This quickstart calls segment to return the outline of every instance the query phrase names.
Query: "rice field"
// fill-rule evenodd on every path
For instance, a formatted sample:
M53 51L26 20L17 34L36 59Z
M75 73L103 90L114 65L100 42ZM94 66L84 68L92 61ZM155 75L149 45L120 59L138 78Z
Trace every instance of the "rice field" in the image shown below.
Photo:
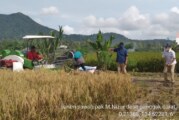
M65 72L64 70L50 70L41 69L37 70L25 70L21 72L13 72L10 70L0 70L0 120L52 120L112 120L139 120L137 119L151 120L155 119L160 120L179 120L179 108L178 110L179 102L179 74L176 75L176 83L174 86L166 85L163 81L163 74L154 71L149 73L132 71L128 72L131 74L120 74L114 71L98 71L93 74L84 72L74 71ZM135 52L133 53L129 53L129 66L138 67L140 61L147 61L161 59L161 53L157 52L153 52L146 54L146 52ZM95 54L87 54L86 59L87 63L95 63ZM160 109L139 108L145 106L160 106ZM163 108L163 106L167 106L171 108ZM145 63L144 67L150 65ZM136 107L133 109L128 106ZM115 53L113 56L115 62ZM163 65L162 63L158 63L159 65Z
M108 117L110 111L100 108L106 104L117 104L121 105L128 104L132 104L136 100L137 96L137 88L131 83L131 79L130 75L119 75L115 73L111 73L101 72L94 74L82 72L82 73L77 72L67 73L63 71L57 71L41 70L35 71L31 70L27 70L23 72L15 72L3 70L0 70L0 119L15 120L34 120L38 119L43 120L55 119L60 120L77 120L84 119L88 120L91 119L95 120L96 119ZM72 107L70 110L69 106L91 106L92 108L87 109L83 108L79 109ZM98 110L94 110L98 108L99 106Z
M170 118L177 120L178 116L178 109L173 110L169 109L165 110L160 110L160 112L165 112L169 114L170 111L173 116L167 116L163 117L159 116L155 116L151 117L151 115L139 116L132 116L128 114L132 112L139 113L150 111L147 109L140 111L140 109L130 109L125 106L142 105L169 105L173 106L175 105L179 105L178 101L179 99L178 93L172 93L172 88L163 86L160 82L161 75L155 76L157 80L155 81L153 74L143 74L137 73L132 76L128 74L126 75L108 71L104 72L97 72L94 74L76 71L67 73L62 70L43 70L26 70L22 72L14 72L7 70L0 70L0 119L15 120L52 120L50 119L59 120L109 120L134 119L136 120L140 118L146 119L161 118L167 118L167 120ZM156 82L152 82L147 78L150 78ZM178 88L177 86L174 87Z
M128 60L127 69L128 71L139 72L162 72L163 70L164 61L162 57L162 52L156 52L151 51L149 52L129 52L128 56ZM91 65L97 65L97 61L96 54L94 53L90 53L85 56L86 64ZM115 71L117 70L116 63L116 53L113 53L112 60L112 61L109 68L107 69ZM178 72L179 74L179 64L177 64L176 68L176 72ZM179 53L176 52L177 61L179 61Z

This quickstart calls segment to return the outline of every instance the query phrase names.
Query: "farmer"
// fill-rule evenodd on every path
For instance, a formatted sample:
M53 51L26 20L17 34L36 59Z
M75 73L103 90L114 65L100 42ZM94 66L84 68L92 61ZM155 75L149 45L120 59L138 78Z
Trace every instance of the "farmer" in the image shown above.
M165 61L164 69L163 73L164 71L164 79L165 81L174 83L175 82L174 78L175 66L177 62L176 61L176 55L174 51L172 49L171 45L167 44L165 47L163 54L163 57ZM171 74L171 81L168 80L168 75L167 74L170 70Z
M85 62L81 52L79 51L77 51L73 50L74 57L73 55L73 57L76 63L75 66L75 68L83 67L82 68L85 72L86 70L86 69L84 65Z
M126 68L126 67L128 60L128 54L127 50L124 46L124 44L122 41L118 46L118 48L114 48L116 49L112 48L111 51L113 51L117 53L116 63L117 61L118 67L118 72L123 73L123 74L127 73Z
M33 61L38 61L42 60L43 57L36 51L36 47L35 46L31 46L30 50L27 54L27 58Z

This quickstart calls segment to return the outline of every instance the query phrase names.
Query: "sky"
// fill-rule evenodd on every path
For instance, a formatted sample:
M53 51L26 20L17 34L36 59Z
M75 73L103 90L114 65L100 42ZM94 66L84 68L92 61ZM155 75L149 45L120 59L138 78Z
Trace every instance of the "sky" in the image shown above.
M0 14L10 14L14 13L21 12L29 16L34 20L39 23L45 26L58 30L59 25L63 27L65 34L83 34L87 35L96 33L100 30L105 33L106 32L113 32L121 34L129 38L134 39L157 39L164 38L175 39L178 32L179 34L179 0L0 0Z

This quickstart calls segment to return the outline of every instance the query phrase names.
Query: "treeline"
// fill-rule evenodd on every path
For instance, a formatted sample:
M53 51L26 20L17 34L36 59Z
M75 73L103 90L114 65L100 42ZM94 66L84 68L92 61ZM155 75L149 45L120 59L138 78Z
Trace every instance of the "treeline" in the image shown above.
M26 46L24 41L22 40L2 40L4 41L0 41L0 50L8 49L13 50L21 50L25 48Z
M157 41L152 40L148 41L130 41L118 40L118 42L117 43L114 39L115 42L111 45L114 47L116 47L120 42L124 42L126 48L129 49L133 49L135 51L159 51L163 50L163 46L167 43L173 44L173 42L171 41L167 41L161 40ZM91 51L92 49L90 45L89 47L88 41L91 39L80 41L70 40L66 40L65 37L60 43L59 45L67 45L69 49L77 49L82 50L80 49L87 51ZM14 40L4 40L0 41L0 50L5 49L17 50L21 50L25 48L26 48L26 42L22 40L18 39Z

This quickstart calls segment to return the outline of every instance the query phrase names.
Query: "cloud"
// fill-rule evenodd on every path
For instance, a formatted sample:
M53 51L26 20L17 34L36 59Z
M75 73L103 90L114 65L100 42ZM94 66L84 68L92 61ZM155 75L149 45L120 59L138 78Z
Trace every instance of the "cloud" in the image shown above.
M166 13L161 13L159 14L158 14L153 17L153 22L152 20L153 24L165 23L165 21L168 21L169 17L170 16Z
M51 7L43 8L42 9L41 14L46 15L54 15L59 13L59 12L58 8L54 6L49 6Z
M148 29L147 28L145 32L144 30L143 33L147 38L167 38L167 36L170 36L170 31L164 27L160 25L151 25Z
M75 33L74 28L67 25L63 27L64 33L67 34L74 34Z
M99 27L97 28L102 27L109 27L118 25L118 20L117 19L112 17L108 18L102 18L104 17L96 18L94 15L90 15L84 18L84 20L85 25L86 25L90 27Z
M119 24L120 29L127 30L137 30L145 28L150 25L150 22L147 15L145 15L141 14L137 7L133 6L132 6L121 16L123 17L119 18L119 20L120 26Z
M175 7L173 7L172 9L171 7L171 12L173 12L179 14L179 8Z
M179 18L179 14L178 14L175 12L173 11L176 11L176 7L174 7L167 13L162 13L155 16L152 20L152 25L159 25L163 27L163 28L172 32L176 32L179 31L179 23L178 25Z
M93 15L92 15L85 17L84 21L85 25L89 26L90 27L104 28L111 27L117 27L124 30L136 30L147 27L148 25L149 27L150 22L147 17L147 15L140 14L140 11L136 8L138 7L132 6L120 17L118 18L111 17L107 18L101 18L103 17L97 18Z
M149 15L145 14L141 14L141 13L137 7L133 6L132 6L124 12L121 16L117 18L113 17L104 18L102 17L97 18L96 16L92 15L90 15L84 18L83 21L84 25L80 33L84 34L85 33L89 34L92 33L96 33L99 29L103 31L104 32L113 32L122 34L128 37L133 37L134 33L141 33L139 32L144 30L142 29L145 29L150 26L150 20Z
M71 16L67 14L62 14L60 17L64 19L68 19L72 17Z
M167 12L158 13L153 15L141 13L141 12L136 6L132 6L126 10L122 15L117 18L113 17L106 18L100 17L98 18L94 15L90 15L84 18L83 21L84 25L83 28L83 32L82 29L80 33L85 33L89 34L92 33L96 33L99 29L103 31L104 32L114 32L119 33L125 35L130 38L137 39L145 39L162 38L166 38L168 37L174 39L176 34L179 30L179 23L178 25L179 17L179 8L175 7L173 7Z
M144 13L139 10L136 6L131 6L119 16L117 17L98 17L92 14L81 19L76 23L76 18L73 16L74 23L70 23L72 24L69 26L68 24L63 27L65 35L66 34L92 34L96 33L100 30L103 32L113 32L118 33L124 35L129 38L134 39L146 39L161 38L165 38L169 37L171 39L175 39L176 33L178 33L179 31L179 23L178 25L179 17L178 11L179 9L177 7L173 7L166 12L164 12L153 14ZM45 8L43 9L43 13L47 15L51 14L55 14L59 13L58 9L55 7L50 6L52 7L48 7L49 9ZM64 14L59 15L57 19L65 19L69 20L66 22L71 22L71 15L66 14L62 13ZM44 23L43 19L37 19L37 16L35 20L39 23ZM73 24L75 26L71 26Z

